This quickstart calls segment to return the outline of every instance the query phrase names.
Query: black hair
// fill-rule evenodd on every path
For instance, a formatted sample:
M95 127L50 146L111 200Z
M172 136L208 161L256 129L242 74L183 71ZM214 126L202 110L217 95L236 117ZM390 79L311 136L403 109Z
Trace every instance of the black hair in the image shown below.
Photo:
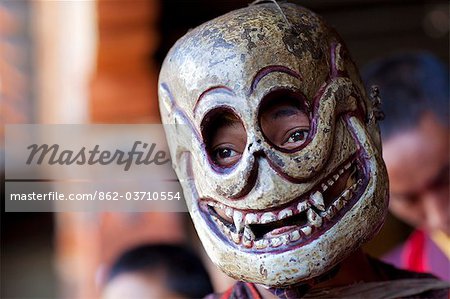
M184 247L175 245L157 244L159 245L143 245L129 250L123 253L113 264L107 276L107 282L109 282L121 274L133 272L148 273L160 272L164 273L163 281L165 281L165 286L174 293L190 298L201 298L213 292L211 281L205 268L199 257L190 250Z
M412 53L399 54L373 62L362 69L362 76L369 94L371 85L379 85L380 95L382 103L382 109L386 116L384 120L380 122L381 131L383 138L388 138L396 133L416 127L420 121L425 112L430 112L435 115L440 122L448 127L449 123L449 74L448 67L431 54L424 52L410 52Z

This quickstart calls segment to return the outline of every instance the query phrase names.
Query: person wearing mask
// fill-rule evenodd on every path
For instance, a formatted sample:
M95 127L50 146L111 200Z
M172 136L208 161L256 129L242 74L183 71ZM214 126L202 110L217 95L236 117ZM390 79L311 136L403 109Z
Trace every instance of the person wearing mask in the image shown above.
M449 75L448 68L433 55L423 52L411 52L396 55L376 61L365 67L362 73L367 87L374 85L378 86L385 119L380 125L383 144L383 155L390 181L390 203L389 208L392 213L415 229L405 243L388 254L384 260L401 268L422 272L430 272L445 280L450 281L450 215L449 170Z

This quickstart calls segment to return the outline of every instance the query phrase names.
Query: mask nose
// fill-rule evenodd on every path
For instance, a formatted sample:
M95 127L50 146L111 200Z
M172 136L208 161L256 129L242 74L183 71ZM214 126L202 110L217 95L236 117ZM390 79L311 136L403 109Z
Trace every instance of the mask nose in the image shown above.
M247 138L252 141L247 145L247 150L249 154L249 155L253 156L256 158L263 156L265 156L264 149L265 151L262 140L259 136L252 136L254 137L248 136Z

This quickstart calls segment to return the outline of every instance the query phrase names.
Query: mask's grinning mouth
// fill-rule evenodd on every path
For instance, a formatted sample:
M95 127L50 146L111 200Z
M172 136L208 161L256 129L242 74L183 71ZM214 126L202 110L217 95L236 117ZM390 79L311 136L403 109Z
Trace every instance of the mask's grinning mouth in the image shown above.
M329 229L358 200L363 182L363 171L359 166L356 159L352 158L349 162L343 164L335 171L320 182L310 192L292 200L289 204L279 208L261 211L238 210L209 199L201 199L200 206L202 211L218 228L221 234L233 243L248 249L266 251L272 249L280 250L284 248L288 249L292 246L302 246Z
M296 227L301 227L305 226L308 222L307 218L306 211L294 215L284 219L264 224L250 224L249 226L251 230L255 236L255 241L259 240L265 236L270 236L266 234L272 233L270 235L275 235L283 233L283 231L288 231Z

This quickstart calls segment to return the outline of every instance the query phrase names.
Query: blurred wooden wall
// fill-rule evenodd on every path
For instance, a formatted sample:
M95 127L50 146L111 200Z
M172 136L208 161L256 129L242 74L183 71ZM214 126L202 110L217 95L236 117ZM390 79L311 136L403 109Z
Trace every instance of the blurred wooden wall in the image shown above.
M4 129L3 124L14 124L32 122L31 95L30 79L31 75L30 58L30 54L32 50L32 44L28 35L28 29L24 20L27 18L29 11L28 5L24 3L0 3L0 121L2 125L0 127L0 147L3 147L4 137Z
M157 101L157 82L159 67L153 58L160 39L157 24L160 12L160 4L158 0L98 0L96 9L98 35L95 71L91 79L89 110L91 123L160 123ZM57 229L58 257L58 270L63 280L62 298L96 298L100 295L102 282L110 264L123 251L138 244L159 242L168 243L181 242L185 241L182 214L178 213L108 213L59 213Z
M159 115L157 103L157 89L158 67L153 58L158 46L160 37L157 26L160 11L159 0L135 0L131 1L119 0L99 0L97 5L98 11L98 42L96 71L92 81L92 89L90 105L91 121L95 123L140 123L159 122Z

